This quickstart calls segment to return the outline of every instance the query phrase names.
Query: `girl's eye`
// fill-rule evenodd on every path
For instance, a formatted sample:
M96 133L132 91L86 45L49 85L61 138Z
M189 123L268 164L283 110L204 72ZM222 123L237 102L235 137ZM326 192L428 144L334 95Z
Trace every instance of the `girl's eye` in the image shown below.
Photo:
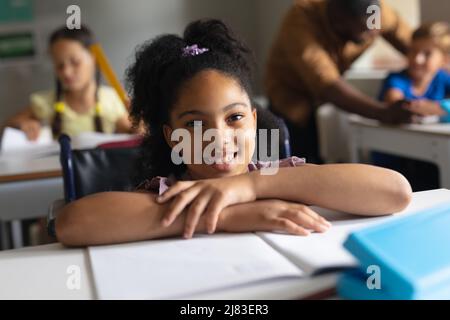
M193 121L189 121L185 124L186 126L187 127L201 127L203 126L203 122L198 120L191 120Z
M230 122L233 122L241 120L244 116L245 115L239 114L234 114L228 118L229 123Z
M77 66L80 65L81 61L81 60L76 58L72 58L70 61L73 66Z

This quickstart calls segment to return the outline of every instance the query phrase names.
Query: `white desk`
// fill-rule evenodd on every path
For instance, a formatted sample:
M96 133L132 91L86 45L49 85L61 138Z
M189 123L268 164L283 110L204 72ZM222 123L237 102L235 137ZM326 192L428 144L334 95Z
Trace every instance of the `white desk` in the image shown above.
M0 200L1 206L0 210L1 236L1 241L3 248L8 248L8 234L5 222L11 220L13 247L17 248L22 246L22 234L20 226L20 220L42 217L47 214L49 206L53 201L64 197L63 192L63 183L61 175L61 169L58 155L50 155L40 158L18 157L0 157Z
M0 299L95 299L96 295L87 250L83 249L67 249L57 244L0 252ZM307 279L280 279L262 283L258 283L225 290L219 290L200 295L185 297L189 299L292 299L309 296L319 292L330 292L330 288L334 287L338 274L328 274L323 276ZM440 189L438 190L415 193L412 202L405 211L412 212L450 201L450 190ZM68 277L67 268L72 265L80 266L81 284L80 290L69 290L66 285Z
M431 162L437 165L439 170L441 188L450 188L450 124L410 124L406 125L392 126L381 124L377 121L368 119L355 115L349 116L350 128L350 140L351 158L352 162L361 162L360 151L365 150L386 152L392 154Z
M53 201L64 197L62 174L59 159L59 145L55 142L52 144L33 148L29 150L19 151L0 155L0 243L3 248L9 248L8 234L5 221L11 221L12 231L12 248L22 248L22 233L19 220L36 218L46 216L50 205ZM71 140L73 149L93 148L103 143L122 141L133 139L136 135L124 134L83 133Z

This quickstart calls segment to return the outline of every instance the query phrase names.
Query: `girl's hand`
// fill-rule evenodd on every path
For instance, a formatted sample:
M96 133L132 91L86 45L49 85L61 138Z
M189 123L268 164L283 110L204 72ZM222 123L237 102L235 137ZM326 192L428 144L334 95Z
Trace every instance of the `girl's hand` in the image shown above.
M169 226L183 211L187 207L184 237L188 238L192 237L201 215L204 213L207 232L212 233L215 231L219 215L225 207L235 204L253 201L257 198L251 178L247 173L242 175L223 178L194 181L179 181L167 190L164 194L157 198L157 201L162 204L172 199L169 209L162 222L164 226Z
M325 232L331 227L330 223L307 206L301 204L279 200L261 200L244 205L249 207L238 210L236 206L226 208L220 217L219 222L220 229L227 232L241 232L264 231L277 231L284 232L295 235L308 236L312 231L317 232Z
M41 126L39 121L32 119L27 119L22 122L20 126L20 130L22 130L26 135L28 140L34 141L38 139L40 132L40 130Z

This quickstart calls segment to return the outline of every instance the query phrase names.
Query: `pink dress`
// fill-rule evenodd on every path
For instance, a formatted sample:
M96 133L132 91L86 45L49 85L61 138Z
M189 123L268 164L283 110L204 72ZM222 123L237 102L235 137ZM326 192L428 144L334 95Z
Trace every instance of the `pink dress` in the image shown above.
M164 193L168 188L176 182L176 180L173 176L167 177L162 177L158 176L151 179L147 179L140 183L136 188L136 190L143 190L156 193L160 195ZM293 156L288 158L273 162L266 162L258 161L255 163L253 162L249 163L248 168L249 172L250 172L264 168L269 168L275 165L278 165L278 167L295 167L306 163L305 159Z

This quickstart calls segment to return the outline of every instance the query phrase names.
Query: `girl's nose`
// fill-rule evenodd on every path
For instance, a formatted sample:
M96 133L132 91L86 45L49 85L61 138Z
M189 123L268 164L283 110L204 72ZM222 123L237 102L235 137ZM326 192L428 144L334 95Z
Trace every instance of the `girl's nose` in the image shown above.
M72 72L70 67L66 66L61 69L61 73L60 73L63 79L66 79L71 77Z
M233 138L231 134L228 132L219 132L218 135L217 140L218 138L218 142L221 146L225 146L224 147L231 144L233 142Z
M216 129L216 136L218 145L219 145L224 148L227 148L233 144L234 138L234 134L233 130L225 128L221 129Z

